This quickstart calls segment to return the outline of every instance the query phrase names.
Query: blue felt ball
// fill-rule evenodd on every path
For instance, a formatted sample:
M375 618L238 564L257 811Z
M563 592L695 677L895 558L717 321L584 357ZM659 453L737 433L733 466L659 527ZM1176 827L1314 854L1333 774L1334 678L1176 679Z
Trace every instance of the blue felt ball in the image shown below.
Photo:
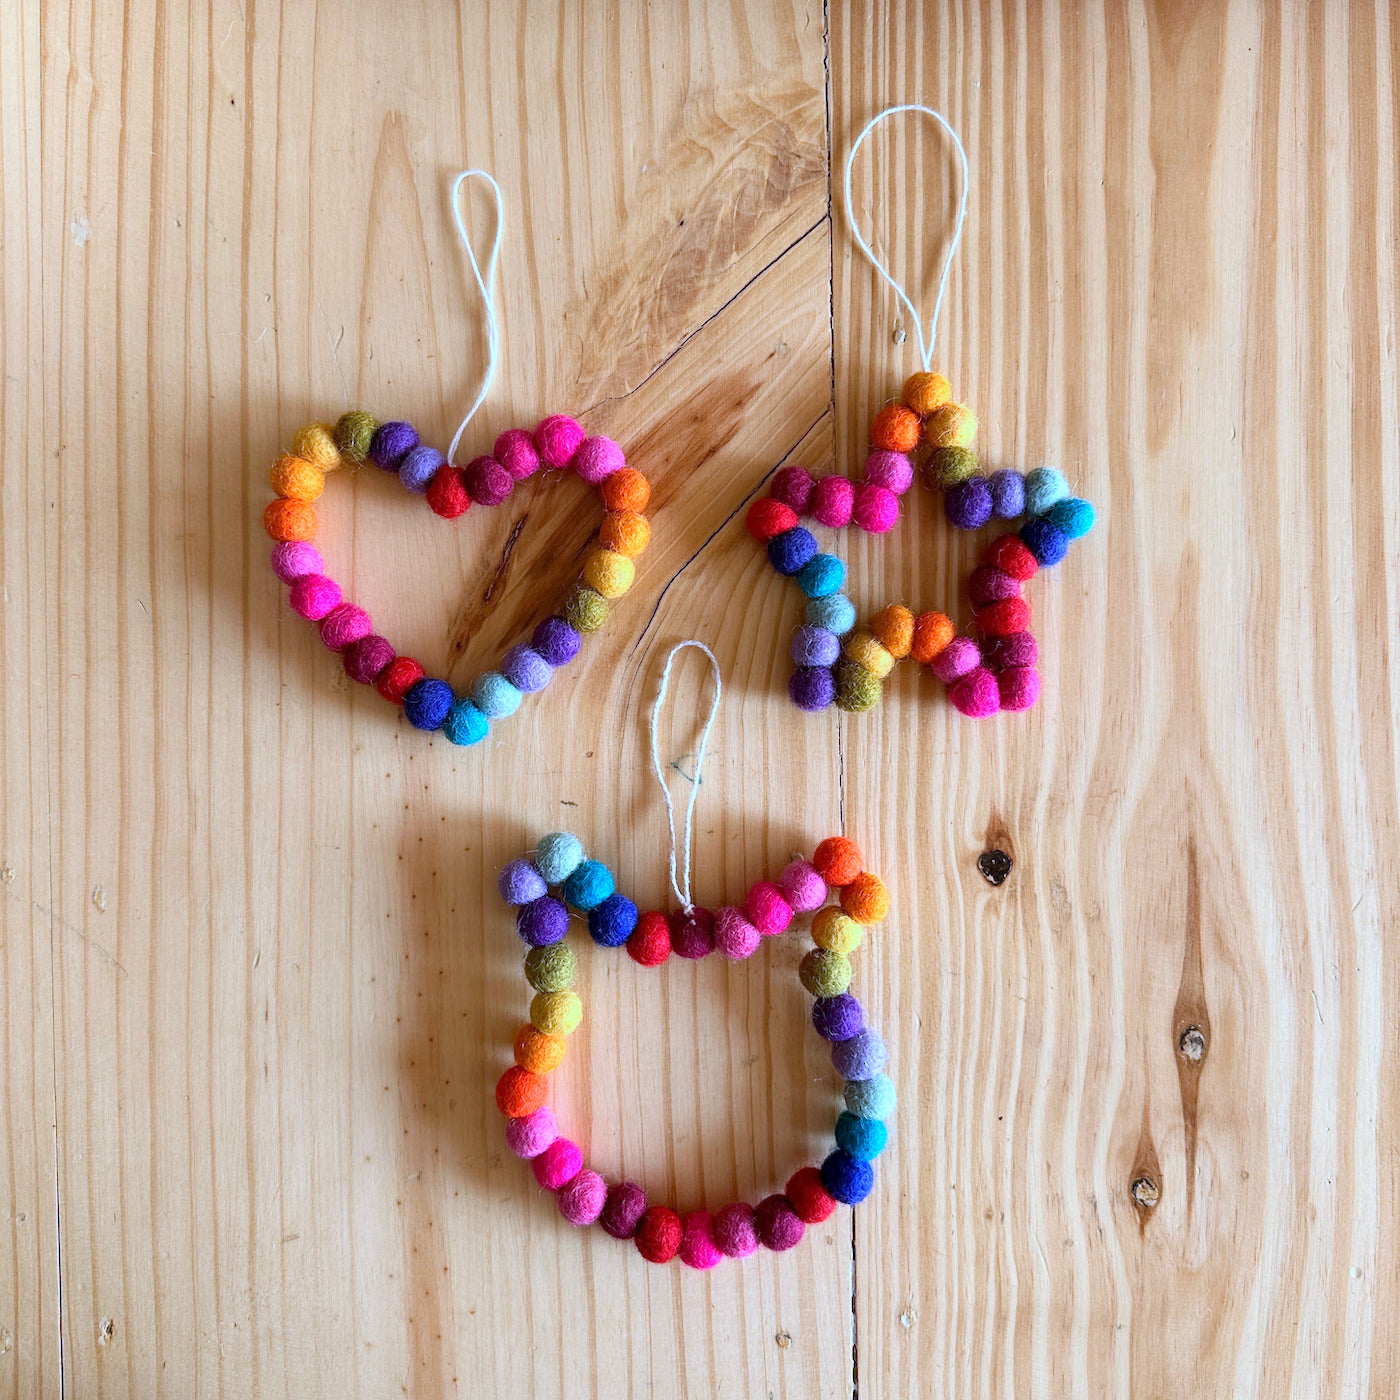
M1032 517L1042 515L1060 501L1069 497L1070 493L1067 481L1062 472L1052 467L1038 467L1027 473L1025 480L1025 513Z
M460 697L455 700L442 724L442 732L453 744L464 745L475 744L486 737L489 731L488 721L471 700L465 697Z
M822 1164L820 1171L823 1186L829 1195L839 1202L850 1205L857 1205L869 1195L874 1183L874 1170L869 1162L859 1159L839 1149L827 1157Z
M549 886L559 886L573 873L584 859L584 849L578 838L570 833L554 832L543 836L537 843L534 859L535 867Z
M830 667L839 658L841 644L835 634L826 628L804 625L796 629L790 648L790 655L795 664L802 667Z
M837 1072L844 1080L851 1081L869 1080L882 1070L887 1059L887 1051L884 1041L878 1032L872 1029L865 1029L850 1038L834 1044L832 1050L832 1063Z
M883 1120L892 1116L896 1106L896 1093L892 1082L886 1074L881 1073L869 1079L850 1081L845 1086L843 1098L848 1111L859 1117Z
M426 731L435 731L441 727L449 712L456 697L450 685L440 679L425 677L414 683L403 696L403 709L405 716L414 727Z
M512 906L523 906L547 895L547 888L544 880L530 863L522 859L517 859L508 863L501 871L498 877L498 889L504 901Z
M1023 514L1025 507L1025 482L1021 473L1012 469L1001 469L994 472L989 479L993 515L998 519L1009 520L1015 519Z
M599 946L613 948L624 944L638 924L638 911L636 905L623 895L612 893L589 912L588 923L590 936Z
M1069 538L1061 529L1046 518L1040 517L1028 521L1020 528L1019 535L1041 566L1051 566L1064 558L1069 546Z
M615 885L613 877L607 868L596 860L584 860L564 882L563 895L568 905L581 912L593 910L614 893Z
M835 1137L838 1147L852 1158L862 1161L871 1161L883 1151L888 1141L888 1130L883 1122L866 1119L844 1112L838 1119L835 1128Z
M1096 520L1096 512L1090 502L1076 498L1070 498L1058 502L1047 511L1044 518L1059 529L1071 540L1081 538L1091 530Z
M792 576L797 574L819 553L816 538L805 527L797 526L772 538L768 543L768 554L773 567L783 576Z
M399 462L398 471L399 480L408 490L417 494L424 494L433 477L446 460L442 453L432 446L421 444L407 451Z
M819 553L805 564L796 576L797 582L804 595L810 599L823 598L839 591L843 586L846 575L845 564L838 558L829 554Z
M474 682L471 692L471 698L477 707L488 720L498 719L511 715L519 708L522 698L522 691L501 673L492 671L484 673Z
M829 596L809 601L805 611L805 621L810 625L822 627L839 636L843 636L850 632L856 622L856 611L850 599L842 593L836 593Z
M562 902L553 896L545 895L522 907L517 916L517 930L523 941L532 946L547 946L561 941L567 933L569 918L568 911Z

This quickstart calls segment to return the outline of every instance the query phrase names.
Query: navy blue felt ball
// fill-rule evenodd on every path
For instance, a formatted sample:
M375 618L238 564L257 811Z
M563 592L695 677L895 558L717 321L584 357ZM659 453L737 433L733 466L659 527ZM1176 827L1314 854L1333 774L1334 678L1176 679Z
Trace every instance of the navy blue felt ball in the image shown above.
M770 561L777 572L785 576L797 575L818 553L818 543L810 531L800 525L771 538L767 545Z
M1069 546L1069 539L1065 532L1048 519L1041 517L1025 522L1019 533L1022 540L1041 566L1051 566L1064 558Z
M841 1203L855 1205L864 1200L873 1188L875 1172L869 1162L857 1159L844 1150L838 1149L827 1157L822 1164L820 1171L822 1183L828 1194Z
M403 708L405 716L413 726L421 730L434 731L441 727L456 697L450 685L443 680L426 677L414 683L403 696Z
M620 946L626 941L636 927L638 920L638 909L630 899L614 892L590 911L588 917L589 933L594 942L600 946L611 948Z

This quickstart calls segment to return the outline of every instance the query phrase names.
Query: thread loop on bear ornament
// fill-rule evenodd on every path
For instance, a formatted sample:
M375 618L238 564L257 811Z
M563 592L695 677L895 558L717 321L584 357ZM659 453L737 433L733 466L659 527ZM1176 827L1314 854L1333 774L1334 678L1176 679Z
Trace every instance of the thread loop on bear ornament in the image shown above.
M488 171L473 168L460 172L453 182L451 193L452 213L459 237L465 250L472 276L483 300L487 319L488 361L479 392L456 429L447 456L449 462L455 461L457 448L465 430L485 399L493 380L499 352L499 329L494 297L494 283L503 236L503 196L499 184ZM487 257L484 276L462 216L460 194L464 184L474 176L479 176L490 185L495 205L495 228Z
M914 326L924 372L931 371L938 321L953 261L961 241L966 220L970 185L969 163L966 150L958 133L940 111L922 104L902 104L889 107L878 113L867 122L852 146L846 162L844 186L846 218L856 245L895 293L898 300L908 313ZM859 227L853 206L852 191L852 170L859 148L877 125L892 116L908 112L918 112L933 117L952 141L958 156L962 183L957 215L951 240L942 265L933 311L926 336L924 324L907 291L875 253Z
M666 809L670 845L669 872L671 887L677 901L688 915L694 908L691 896L692 848L694 810L698 799L709 736L717 715L722 692L720 669L716 658L708 646L696 640L685 640L673 647L666 658L649 722L653 771L662 791ZM679 870L674 805L660 760L658 733L660 711L668 691L672 669L677 655L687 648L698 649L708 658L712 675L713 693L709 710L701 731L684 819L681 858Z

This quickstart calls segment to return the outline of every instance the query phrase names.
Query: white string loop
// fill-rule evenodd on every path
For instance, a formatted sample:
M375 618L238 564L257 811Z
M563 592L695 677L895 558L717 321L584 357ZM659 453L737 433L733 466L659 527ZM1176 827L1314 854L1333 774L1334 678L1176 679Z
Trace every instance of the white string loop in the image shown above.
M719 664L711 650L698 640L687 640L679 643L668 653L661 676L659 689L651 711L650 732L653 771L662 790L666 808L670 845L670 884L676 899L687 914L692 912L691 887L692 842L694 812L699 793L708 740L718 711L722 690ZM686 648L694 648L704 653L710 664L713 686L713 695L708 715L701 732L684 822L682 864L678 877L677 844L673 801L661 766L658 737L659 714L668 690L672 668L677 655Z
M846 217L856 244L875 269L893 290L898 300L907 311L915 329L921 360L925 373L931 370L938 321L953 261L962 238L967 212L970 182L968 156L958 133L939 111L921 104L904 104L889 107L875 115L861 131L850 150L846 164L844 186ZM953 142L960 163L961 193L954 230L942 267L935 302L926 340L924 324L904 286L896 280L876 255L860 230L853 207L852 192L852 168L860 146L878 124L891 116L907 112L919 112L933 117Z
M452 213L459 237L465 249L472 276L483 299L487 320L488 358L485 373L478 393L458 427L449 448L448 461L455 460L457 448L465 430L484 400L493 381L499 350L499 330L494 297L494 282L503 235L503 194L495 178L486 170L470 169L458 174L453 183L451 194ZM487 181L492 191L495 205L495 228L483 275L463 218L459 196L463 185L474 175Z

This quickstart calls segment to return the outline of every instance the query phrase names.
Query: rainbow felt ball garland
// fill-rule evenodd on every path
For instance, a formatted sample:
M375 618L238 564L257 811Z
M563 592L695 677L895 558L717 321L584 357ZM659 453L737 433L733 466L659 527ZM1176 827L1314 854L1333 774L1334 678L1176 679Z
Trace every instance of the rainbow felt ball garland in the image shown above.
M1031 707L1039 696L1038 652L1022 587L1042 568L1057 563L1094 522L1093 506L1072 496L1062 472L1046 467L1023 474L1007 468L985 475L971 447L977 421L970 408L952 401L949 381L941 374L920 372L906 380L901 403L884 406L872 421L869 451L860 483L835 475L815 480L802 466L783 467L774 476L769 495L754 502L747 515L748 529L765 547L775 571L794 579L808 600L804 622L795 632L790 651L796 667L788 688L794 704L813 712L833 704L849 712L864 712L879 703L884 679L898 661L910 656L949 686L951 702L972 718ZM958 636L954 623L941 611L914 613L900 603L883 608L859 627L855 606L843 591L847 568L838 556L823 551L802 517L834 530L853 525L876 535L892 529L899 517L899 499L914 482L916 454L921 454L925 482L943 491L946 517L959 529L978 530L993 519L1023 522L1018 532L996 538L968 582L976 635Z
M485 738L492 724L516 712L525 695L540 691L579 651L583 636L603 626L611 602L625 594L635 579L635 561L651 539L645 510L651 493L646 477L627 467L621 447L606 437L586 435L581 425L567 416L548 416L532 432L514 428L498 436L492 452L459 467L421 440L411 424L401 421L380 422L363 411L350 411L334 425L307 424L294 435L291 452L278 458L269 475L277 498L266 507L263 523L274 541L272 568L290 588L289 605L301 616L317 624L324 644L341 655L346 674L402 707L405 717L419 730L440 731L454 744L471 745ZM312 542L316 534L314 503L323 492L326 475L344 465L356 467L368 462L396 476L409 492L422 496L435 514L448 521L460 517L474 504L496 507L508 499L517 485L543 468L570 469L597 489L606 513L597 544L585 559L581 578L559 611L537 625L529 643L511 647L496 670L485 671L460 695L447 681L428 676L417 660L401 655L375 630L369 613L346 599Z
M885 1147L897 1096L885 1069L886 1049L851 990L851 955L888 910L888 894L879 878L865 870L856 843L838 836L821 842L810 861L793 861L775 882L759 881L740 906L643 913L617 889L613 875L569 833L553 833L540 839L532 858L512 862L500 873L500 894L517 912L517 931L528 947L523 966L534 993L528 1022L515 1037L515 1062L498 1081L495 1100L507 1120L506 1139L515 1155L530 1161L538 1184L554 1193L563 1218L580 1227L597 1223L615 1239L632 1239L645 1260L662 1264L676 1257L697 1270L765 1248L783 1252L799 1243L807 1226L826 1221L839 1203L854 1205L867 1198L875 1182L874 1160ZM819 1165L804 1166L789 1178L784 1189L753 1205L743 1202L683 1214L667 1205L650 1203L643 1186L626 1180L611 1183L585 1163L579 1145L562 1135L548 1099L548 1076L565 1058L568 1038L582 1021L582 1003L573 988L579 962L566 939L572 913L586 918L591 939L602 948L625 946L633 960L644 967L658 967L673 954L693 960L716 951L733 960L749 957L765 937L783 934L799 915L811 914L812 948L802 960L798 976L813 999L812 1025L831 1046L832 1064L844 1081L844 1110L835 1121L835 1149Z

